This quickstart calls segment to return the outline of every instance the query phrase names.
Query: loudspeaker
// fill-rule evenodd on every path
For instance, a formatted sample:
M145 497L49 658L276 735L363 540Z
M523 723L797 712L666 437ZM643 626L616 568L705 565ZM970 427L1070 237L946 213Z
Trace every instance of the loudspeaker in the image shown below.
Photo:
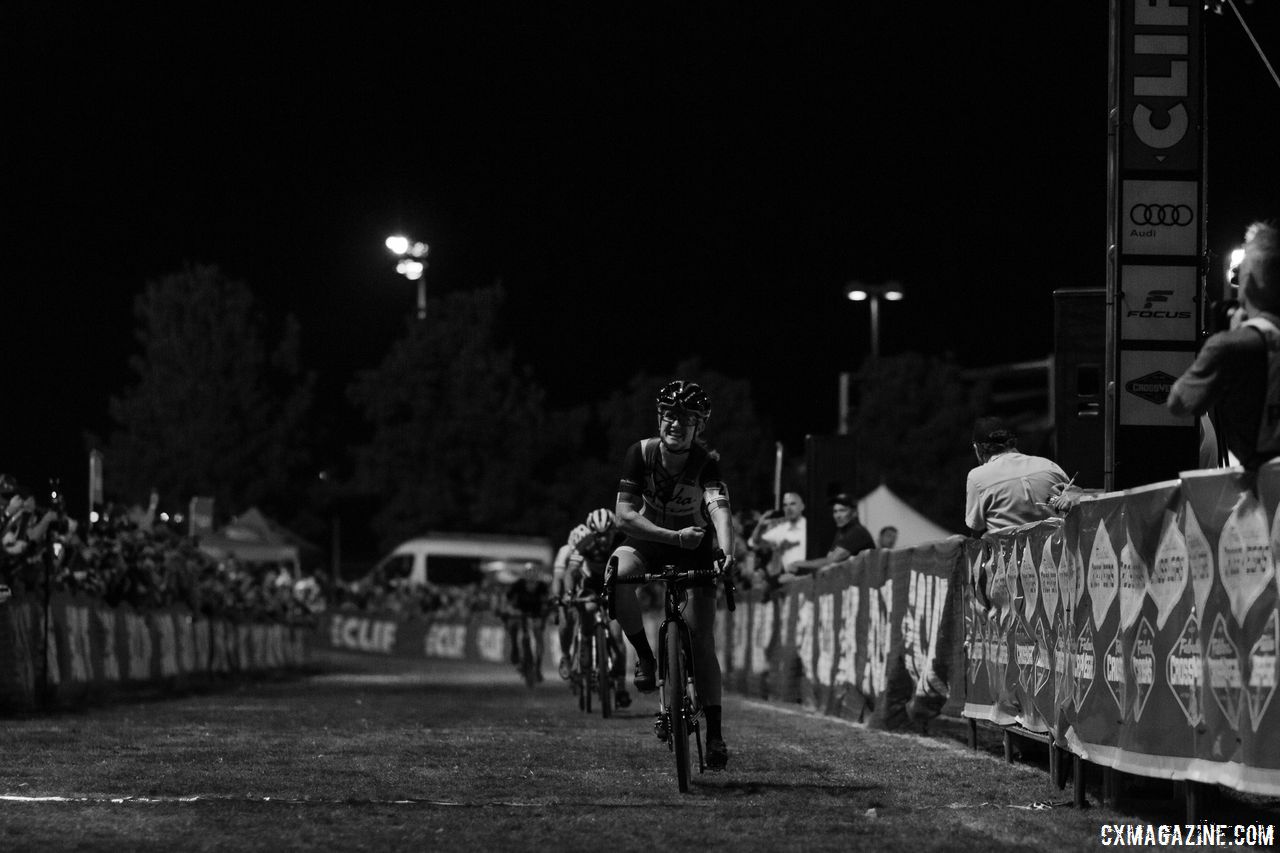
M1055 289L1054 365L1055 460L1083 488L1103 488L1105 465L1105 425L1108 415L1105 402L1106 308L1105 289Z
M807 484L805 496L806 538L806 560L825 556L830 548L836 532L828 501L835 495L845 491L856 500L859 496L855 494L856 448L854 438L848 435L810 436L806 437L806 462Z

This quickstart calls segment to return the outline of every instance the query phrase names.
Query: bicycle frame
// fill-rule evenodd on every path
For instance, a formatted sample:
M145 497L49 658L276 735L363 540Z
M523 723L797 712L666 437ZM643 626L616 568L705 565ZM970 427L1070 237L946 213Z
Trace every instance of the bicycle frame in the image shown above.
M598 695L602 714L606 718L612 716L615 689L613 667L615 656L622 654L613 639L601 597L594 593L578 594L564 602L574 607L577 617L572 650L573 669L571 679L579 692L579 705L581 710L591 712L591 695L593 691Z
M720 577L725 587L728 609L734 609L733 588L727 576L722 577L714 570L701 569L683 570L672 564L657 572L642 572L625 578L607 573L605 595L608 612L613 615L613 584L643 584L658 581L664 582L664 618L658 631L658 681L660 706L658 724L659 738L665 740L676 759L678 787L682 793L688 791L690 771L688 736L692 732L697 748L699 774L705 771L705 766L699 717L702 713L700 698L697 694L691 631L683 616L688 587L698 580Z

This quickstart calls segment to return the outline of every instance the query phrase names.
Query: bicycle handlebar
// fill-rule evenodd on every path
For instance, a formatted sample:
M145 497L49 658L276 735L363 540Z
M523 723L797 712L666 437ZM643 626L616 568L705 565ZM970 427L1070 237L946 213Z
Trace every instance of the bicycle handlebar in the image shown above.
M624 577L606 575L605 592L603 596L609 617L615 618L614 604L611 583L638 585L658 581L673 582L698 580L710 578L718 578L722 580L726 597L726 609L732 612L737 608L734 595L735 589L728 573L715 569L680 569L673 565L668 565L660 572L644 572Z

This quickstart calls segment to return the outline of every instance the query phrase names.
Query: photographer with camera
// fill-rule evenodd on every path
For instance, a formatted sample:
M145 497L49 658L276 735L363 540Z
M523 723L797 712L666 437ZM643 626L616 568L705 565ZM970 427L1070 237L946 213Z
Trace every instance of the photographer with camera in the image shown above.
M1280 454L1280 233L1273 222L1255 222L1247 229L1240 263L1230 271L1230 284L1238 287L1240 308L1230 316L1228 328L1207 338L1192 366L1175 382L1165 405L1174 416L1200 416L1208 413L1229 454L1228 464L1241 464L1249 471Z
M747 543L748 547L761 555L756 564L764 570L766 586L775 586L788 565L803 560L806 555L806 524L803 514L805 506L801 496L794 492L787 492L783 497L781 510L771 510L764 513L752 532Z

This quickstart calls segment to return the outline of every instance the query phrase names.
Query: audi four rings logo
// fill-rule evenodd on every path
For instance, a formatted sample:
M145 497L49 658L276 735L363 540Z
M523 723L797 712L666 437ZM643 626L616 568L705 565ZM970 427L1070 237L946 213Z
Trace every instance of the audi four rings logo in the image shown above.
M1130 211L1130 218L1133 224L1138 225L1185 226L1192 223L1194 219L1194 212L1190 206L1183 204L1135 204Z

